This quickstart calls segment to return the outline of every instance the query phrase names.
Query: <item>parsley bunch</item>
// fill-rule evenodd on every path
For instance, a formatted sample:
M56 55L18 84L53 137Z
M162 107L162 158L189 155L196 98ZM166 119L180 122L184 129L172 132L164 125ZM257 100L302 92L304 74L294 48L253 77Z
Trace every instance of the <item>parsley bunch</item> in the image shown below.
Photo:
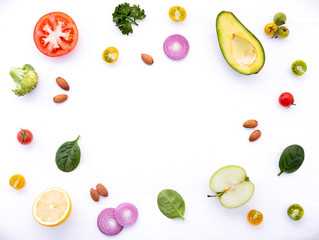
M135 20L143 20L146 16L144 12L144 9L140 9L139 5L134 5L131 7L129 3L122 3L124 4L119 4L115 9L114 13L112 14L113 18L113 22L115 22L117 27L121 30L122 34L124 34L128 35L129 33L133 33L132 24L138 25Z

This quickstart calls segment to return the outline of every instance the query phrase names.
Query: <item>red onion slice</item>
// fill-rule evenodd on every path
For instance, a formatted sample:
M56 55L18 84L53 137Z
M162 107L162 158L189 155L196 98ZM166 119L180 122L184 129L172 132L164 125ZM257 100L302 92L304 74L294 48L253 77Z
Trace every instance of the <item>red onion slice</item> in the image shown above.
M136 207L133 204L129 203L122 203L116 207L114 215L116 222L122 226L126 226L125 227L133 225L137 220L138 216L138 211Z
M124 226L119 225L115 219L114 217L115 209L113 208L106 208L100 213L97 219L97 224L100 231L104 234L110 236L115 235L122 231L123 227Z
M163 47L165 53L170 59L175 60L180 60L187 56L187 55L189 51L189 43L187 39L181 35L177 34L176 34L168 37L165 41Z

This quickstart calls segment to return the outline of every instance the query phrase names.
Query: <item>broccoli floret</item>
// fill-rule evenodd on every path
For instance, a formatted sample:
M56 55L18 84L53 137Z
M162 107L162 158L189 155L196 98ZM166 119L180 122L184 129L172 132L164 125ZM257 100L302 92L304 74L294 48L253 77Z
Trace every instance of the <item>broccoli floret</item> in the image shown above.
M17 96L22 96L26 94L31 92L37 85L38 81L38 76L34 69L31 65L27 64L26 64L21 68L13 67L11 68L9 73L14 80L14 81L16 85L16 89L11 91L13 91Z

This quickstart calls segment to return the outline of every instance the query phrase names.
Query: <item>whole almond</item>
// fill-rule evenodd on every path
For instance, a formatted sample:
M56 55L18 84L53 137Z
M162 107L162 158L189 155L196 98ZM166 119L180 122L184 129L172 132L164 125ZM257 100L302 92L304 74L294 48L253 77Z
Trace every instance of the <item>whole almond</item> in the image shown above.
M105 197L107 197L108 196L108 192L104 185L103 185L100 183L96 185L97 192L101 195Z
M67 91L70 89L68 82L63 78L59 77L57 77L56 80L57 84L63 89Z
M152 65L154 62L153 58L149 55L147 54L141 54L141 57L145 64L150 65Z
M99 195L98 191L93 188L90 189L90 194L92 199L97 202L99 201Z
M54 102L56 103L60 103L64 102L68 99L68 95L64 94L58 94L60 95L56 95L53 99Z
M260 138L261 134L261 131L260 130L256 130L252 132L249 138L249 141L252 142L253 142Z
M243 127L248 128L254 128L258 126L258 122L255 120L250 119L252 120L247 120L247 121L243 123Z

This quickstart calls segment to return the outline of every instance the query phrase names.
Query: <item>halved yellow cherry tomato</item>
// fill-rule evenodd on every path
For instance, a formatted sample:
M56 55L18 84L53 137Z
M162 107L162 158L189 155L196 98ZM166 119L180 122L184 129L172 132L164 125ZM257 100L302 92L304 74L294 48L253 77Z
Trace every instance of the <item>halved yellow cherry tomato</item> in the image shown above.
M181 22L179 21L184 21L186 17L186 10L182 7L178 6L174 6L170 8L169 13L169 17L174 21Z
M119 53L118 49L114 47L109 47L105 49L102 55L103 60L108 63L113 63L118 59Z
M9 182L10 186L17 190L18 190L22 189L25 185L25 179L22 175L18 174L15 175L14 175L10 178Z
M274 23L270 23L268 24L264 27L264 31L267 35L272 36L274 36L278 30L278 26Z
M248 212L247 218L249 223L255 226L259 225L263 221L263 217L262 213L256 210L252 210Z

